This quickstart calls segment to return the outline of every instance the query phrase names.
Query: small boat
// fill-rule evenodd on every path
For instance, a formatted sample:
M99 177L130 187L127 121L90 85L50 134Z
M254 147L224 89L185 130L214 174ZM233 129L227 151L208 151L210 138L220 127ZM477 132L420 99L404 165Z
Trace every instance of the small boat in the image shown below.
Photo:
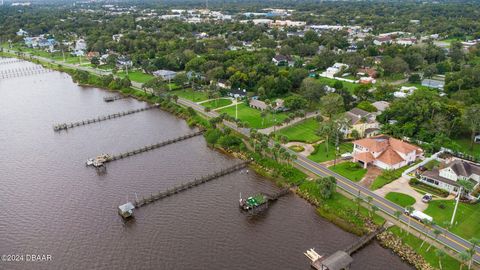
M93 158L89 158L88 160L87 158L86 165L89 166L90 166L94 164L95 160Z

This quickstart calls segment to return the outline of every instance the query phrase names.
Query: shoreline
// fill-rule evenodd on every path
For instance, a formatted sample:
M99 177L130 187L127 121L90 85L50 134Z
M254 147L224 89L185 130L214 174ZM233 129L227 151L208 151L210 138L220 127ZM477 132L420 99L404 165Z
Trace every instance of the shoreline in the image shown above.
M131 87L124 89L109 89L101 85L93 83L76 82L78 85L99 88L106 91L119 94L152 104L159 103L162 110L169 112L186 121L190 127L195 126L201 128L210 128L209 118L202 114L179 105L168 100ZM365 226L359 226L350 223L334 213L330 216L322 212L322 204L315 200L315 196L306 191L301 191L299 188L295 193L300 197L316 207L317 214L331 222L343 230L357 235L361 235L369 229ZM256 172L266 178L278 185L290 184L291 179L280 177L275 168L270 168L264 164L260 164L254 161L251 166ZM44 63L39 60L25 59L15 55L6 57L15 57L41 65L47 68L66 73L73 77L76 70L57 64L49 63ZM246 153L239 151L228 150L214 145L213 148L223 154L238 158L248 158L248 148ZM378 240L382 245L392 251L403 260L419 269L434 269L432 268L419 268L416 263L412 263L405 259L399 251L388 245L383 245L381 240ZM88 72L92 78L100 78L101 76ZM284 165L270 158L266 158L282 166ZM239 137L243 137L240 133L235 135ZM342 193L337 190L338 195ZM1 55L6 54L3 51ZM241 139L246 143L243 138ZM416 254L421 257L417 252Z

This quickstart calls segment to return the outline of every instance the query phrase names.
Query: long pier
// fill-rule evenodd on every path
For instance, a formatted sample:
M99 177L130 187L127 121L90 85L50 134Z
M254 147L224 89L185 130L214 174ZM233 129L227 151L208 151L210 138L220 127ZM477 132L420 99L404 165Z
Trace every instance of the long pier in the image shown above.
M279 198L284 196L290 193L290 188L292 187L286 187L277 192L273 194L269 194L265 193L269 201L275 201L279 199Z
M332 265L336 266L335 270L336 269L349 269L350 265L353 261L351 255L359 250L368 243L379 234L385 231L389 227L394 224L384 222L385 223L374 231L362 237L343 250L340 250L334 253L327 257L322 256L317 253L313 248L304 253L311 261L311 267L318 270L329 269Z
M49 72L53 72L53 70L42 68L44 67L38 66L32 66L28 67L23 67L21 68L4 70L0 71L0 79L4 79L11 78L27 76L45 73Z
M135 208L139 208L146 205L151 203L184 191L190 189L218 178L232 173L238 170L245 168L249 163L249 161L245 161L232 166L222 170L200 178L175 186L164 191L160 191L145 198L137 199L137 197L133 204Z
M67 130L70 128L86 125L99 122L117 118L128 115L148 110L160 107L157 103L156 105L138 109L120 112L104 116L100 116L96 118L69 123L67 123L57 124L53 126L54 131L58 131Z

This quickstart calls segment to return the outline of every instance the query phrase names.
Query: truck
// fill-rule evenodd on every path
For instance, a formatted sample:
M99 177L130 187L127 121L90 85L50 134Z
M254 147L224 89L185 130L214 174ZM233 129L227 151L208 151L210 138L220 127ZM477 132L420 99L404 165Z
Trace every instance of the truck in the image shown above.
M420 211L416 210L415 210L411 213L409 213L405 208L404 213L407 215L423 223L425 219L426 220L429 220L427 221L432 222L433 220L433 218Z

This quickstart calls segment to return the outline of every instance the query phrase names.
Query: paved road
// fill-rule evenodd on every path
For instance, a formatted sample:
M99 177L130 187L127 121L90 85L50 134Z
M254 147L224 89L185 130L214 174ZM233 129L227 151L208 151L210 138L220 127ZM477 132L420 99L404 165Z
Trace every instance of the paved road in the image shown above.
M338 187L355 196L360 195L363 199L369 196L373 198L372 203L377 206L380 210L393 217L395 211L403 211L403 208L377 195L371 191L357 184L319 164L314 162L303 156L297 155L295 162L298 166L302 167L320 176L334 176L337 180ZM463 251L471 247L470 243L464 239L437 226L433 226L443 232L437 239L441 243L458 252ZM32 58L52 63L61 64L68 67L87 71L95 73L99 75L107 75L111 72L60 62L46 58L32 55ZM411 227L434 238L433 230L428 228L424 228L422 223L402 214L400 220L406 224L410 221ZM213 111L205 112L204 107L186 99L179 98L178 103L192 108L208 117L217 117L219 114ZM249 129L245 128L239 128L233 123L224 121L225 125L248 137L250 136ZM476 262L480 262L480 247L477 246L474 258ZM142 83L132 82L133 86L141 89ZM12 53L17 52L5 49L5 51ZM289 153L296 153L288 149ZM274 143L270 142L271 146Z

